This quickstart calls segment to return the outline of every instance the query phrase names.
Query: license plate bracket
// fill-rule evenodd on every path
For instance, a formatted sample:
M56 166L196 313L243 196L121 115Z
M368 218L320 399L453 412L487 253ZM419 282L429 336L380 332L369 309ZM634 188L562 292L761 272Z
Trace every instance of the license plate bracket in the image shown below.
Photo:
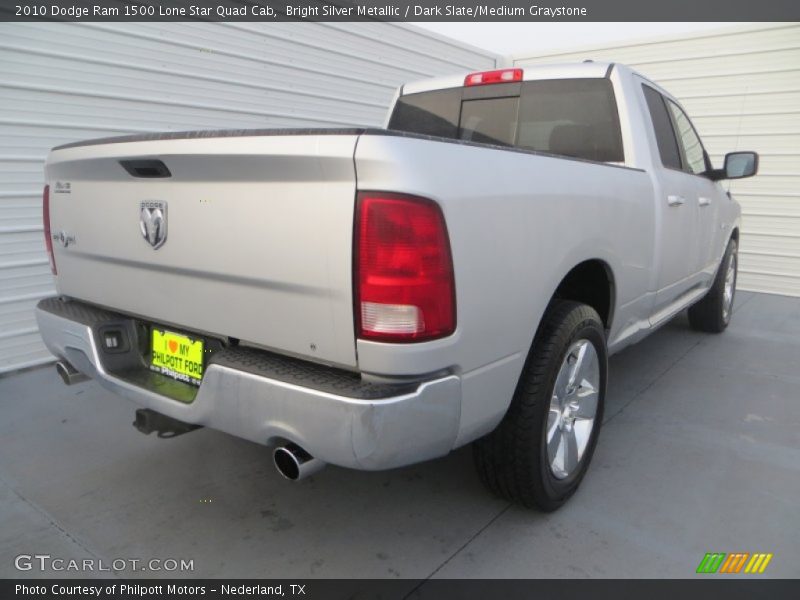
M152 327L150 337L150 370L154 371L194 386L199 386L202 380L204 368L205 346L205 341L186 334L156 327Z

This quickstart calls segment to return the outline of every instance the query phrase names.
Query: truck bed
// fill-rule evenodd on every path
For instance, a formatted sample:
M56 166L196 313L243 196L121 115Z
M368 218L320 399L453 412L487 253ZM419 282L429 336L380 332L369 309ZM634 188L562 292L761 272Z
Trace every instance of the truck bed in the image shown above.
M557 284L548 280L553 264L579 259L558 252L559 227L569 214L582 216L568 227L587 236L582 245L603 248L609 262L630 251L637 258L631 270L644 279L642 267L650 262L651 223L638 199L651 193L648 178L639 170L508 147L379 129L358 129L238 130L144 134L70 144L53 149L47 164L53 235L74 236L74 245L55 245L58 293L183 332L195 332L351 370L402 376L459 366L468 370L520 352L528 332L544 307L517 306L513 297L487 299L487 288L516 290L521 300L538 286ZM445 340L407 349L354 339L352 252L356 189L402 192L431 198L441 205L449 229L456 275L459 321L476 320L475 324ZM168 214L167 243L155 250L141 235L139 221L140 203L148 201L166 201ZM601 224L612 229L616 219L610 205L631 215L640 213L647 227L609 247ZM168 168L170 177L136 177L125 170L122 162L158 159ZM509 233L498 239L492 223L504 222ZM496 302L515 307L512 311L486 312ZM527 314L525 327L519 328L513 316Z

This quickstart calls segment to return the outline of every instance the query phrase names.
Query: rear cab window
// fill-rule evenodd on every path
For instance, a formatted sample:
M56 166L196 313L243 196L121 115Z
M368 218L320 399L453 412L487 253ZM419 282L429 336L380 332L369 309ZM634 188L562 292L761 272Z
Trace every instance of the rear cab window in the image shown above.
M461 95L461 87L402 96L398 98L388 126L389 129L434 136L449 138L457 138L460 111Z
M494 98L467 100L462 101L458 132L459 139L467 140L482 143L513 146L515 142L519 99L515 97L507 97L503 98Z
M618 111L611 81L604 78L539 80L430 91L400 96L389 122L388 129L503 146L510 146L557 155L599 162L624 162L624 156Z

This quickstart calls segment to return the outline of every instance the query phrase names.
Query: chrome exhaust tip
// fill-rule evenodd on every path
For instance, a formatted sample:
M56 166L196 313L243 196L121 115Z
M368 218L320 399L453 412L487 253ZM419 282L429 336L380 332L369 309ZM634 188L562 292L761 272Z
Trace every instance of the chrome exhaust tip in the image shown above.
M313 457L302 448L295 444L291 443L284 446L280 446L274 450L273 457L275 467L282 476L292 481L297 481L305 478L317 472L323 468L326 463Z
M89 380L89 377L78 371L69 363L66 361L60 361L56 363L56 371L61 378L65 385L71 385Z

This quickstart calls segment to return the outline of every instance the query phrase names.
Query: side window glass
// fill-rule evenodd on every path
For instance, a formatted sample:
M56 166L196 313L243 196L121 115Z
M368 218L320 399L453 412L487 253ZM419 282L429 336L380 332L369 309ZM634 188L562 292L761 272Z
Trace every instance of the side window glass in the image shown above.
M660 156L663 166L674 169L682 169L680 154L674 130L662 95L651 87L644 85L643 88L656 138Z
M686 159L688 170L695 174L699 174L706 171L705 159L702 144L696 132L684 111L672 101L667 101L671 113L676 127L679 141Z

